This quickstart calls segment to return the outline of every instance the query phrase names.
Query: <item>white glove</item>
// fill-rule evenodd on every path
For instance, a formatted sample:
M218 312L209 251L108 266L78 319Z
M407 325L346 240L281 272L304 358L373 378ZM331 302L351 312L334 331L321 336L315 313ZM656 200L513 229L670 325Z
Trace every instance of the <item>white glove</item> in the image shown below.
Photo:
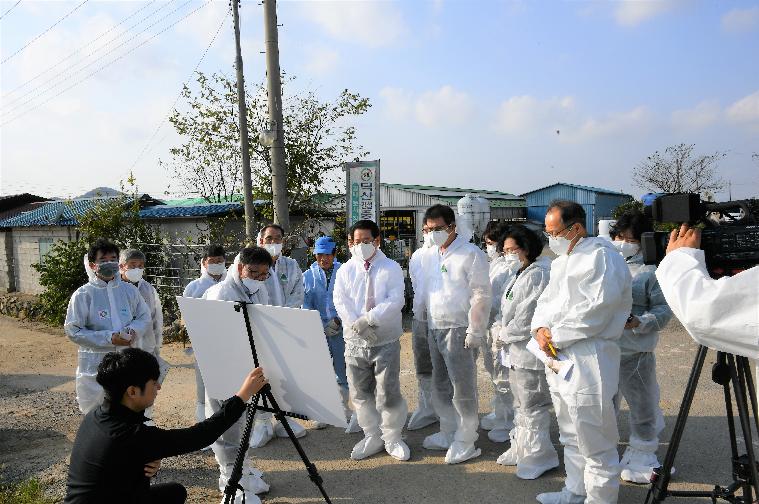
M135 335L135 333L132 329L128 328L123 328L120 332L120 337L125 340L131 342L132 340Z
M369 322L366 316L362 316L356 320L352 325L352 329L355 334L360 334L370 326Z
M471 333L467 333L466 336L464 346L467 349L475 349L479 348L482 344L482 337Z
M374 327L368 326L363 332L358 335L367 342L370 346L375 344L377 340L376 332Z

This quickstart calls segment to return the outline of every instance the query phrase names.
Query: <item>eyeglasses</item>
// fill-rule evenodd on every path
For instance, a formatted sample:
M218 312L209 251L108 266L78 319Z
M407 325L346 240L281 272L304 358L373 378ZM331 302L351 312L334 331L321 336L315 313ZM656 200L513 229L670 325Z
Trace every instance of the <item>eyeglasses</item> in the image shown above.
M570 230L574 224L568 227L565 227L557 232L556 232L552 234L547 232L548 231L543 231L544 236L549 239L552 238L557 238L564 234L565 234L565 232Z
M512 248L504 248L503 251L504 254L510 253L511 254L519 254L517 253L521 250L519 247L516 247Z
M264 281L270 278L271 274L268 270L263 273L256 271L250 268L245 269L248 277L255 280Z
M451 229L452 225L447 225L443 226L440 226L432 228L428 228L428 232L445 231Z

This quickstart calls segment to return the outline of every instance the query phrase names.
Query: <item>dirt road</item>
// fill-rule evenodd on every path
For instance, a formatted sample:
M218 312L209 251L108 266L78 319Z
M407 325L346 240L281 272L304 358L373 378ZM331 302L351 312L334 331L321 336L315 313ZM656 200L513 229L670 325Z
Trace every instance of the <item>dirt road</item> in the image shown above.
M62 500L70 446L80 420L74 394L74 371L76 364L76 347L59 331L0 317L0 482L35 477L41 480L51 494ZM490 442L483 431L478 443L483 452L480 458L454 467L443 464L444 453L422 450L422 439L435 430L430 428L405 434L412 451L411 460L402 464L382 454L357 463L347 457L361 434L347 435L335 428L310 432L301 442L323 477L325 486L334 503L529 503L538 492L560 490L563 478L561 467L534 481L519 480L512 469L496 465L495 460L508 446ZM673 488L706 489L717 483L727 484L730 477L729 448L721 389L709 380L709 370L715 354L710 353L677 460ZM254 452L255 465L262 470L272 489L264 501L270 503L315 503L322 502L289 441L279 439ZM677 323L672 323L664 333L657 354L663 407L667 423L659 453L663 457L697 347ZM173 365L155 406L155 423L166 428L190 425L194 419L194 377L189 358L179 344L166 345L162 355ZM164 461L158 481L178 480L189 489L189 503L219 502L217 469L211 452L201 452ZM402 385L411 410L415 405L416 392L409 333L403 336ZM620 503L643 502L647 488L623 483L620 493ZM481 411L485 414L492 393L482 370L480 377ZM627 437L626 409L620 414L621 452ZM558 447L558 432L554 421L551 435Z

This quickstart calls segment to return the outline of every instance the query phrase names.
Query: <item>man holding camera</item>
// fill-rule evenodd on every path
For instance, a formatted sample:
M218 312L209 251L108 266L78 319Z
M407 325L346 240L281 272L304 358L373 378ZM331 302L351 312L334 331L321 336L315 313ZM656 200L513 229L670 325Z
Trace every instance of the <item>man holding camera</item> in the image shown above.
M658 267L656 275L669 306L694 340L698 343L717 350L751 358L759 360L759 267L753 267L736 275L715 280L710 277L706 267L704 251L700 250L701 236L700 230L690 228L686 223L671 232L667 254Z

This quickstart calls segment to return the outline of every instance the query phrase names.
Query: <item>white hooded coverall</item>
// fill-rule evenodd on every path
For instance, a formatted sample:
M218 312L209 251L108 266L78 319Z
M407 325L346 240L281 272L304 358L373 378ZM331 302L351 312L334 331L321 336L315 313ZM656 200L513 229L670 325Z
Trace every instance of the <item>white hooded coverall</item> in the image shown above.
M358 422L364 432L365 438L380 437L386 444L399 442L407 413L407 404L401 394L400 383L400 339L402 331L401 311L403 307L405 285L402 271L398 263L386 257L378 248L367 272L363 259L353 257L341 266L335 274L333 301L342 323L345 346L345 361L351 399L356 411ZM375 341L369 342L352 331L352 326L361 316L365 316L376 337Z
M263 282L259 283L261 287L257 292L250 292L241 280L237 268L239 261L239 254L228 269L226 277L223 281L211 287L204 293L203 298L209 300L243 302L259 304L268 304L268 294ZM212 449L220 468L219 490L223 491L228 479L231 474L241 441L246 419L245 414L212 444ZM249 494L267 492L270 488L260 477L260 473L251 466L247 456L243 468L243 476L240 483L247 495L247 501L256 502L256 498ZM205 406L207 419L222 408L223 399L209 397L206 390ZM230 307L230 317L239 316L242 323L242 317ZM219 334L219 344L223 344L224 334ZM236 495L237 502L241 494Z
M575 363L568 382L546 367L546 373L560 430L560 439L564 447L564 461L567 474L564 490L580 500L584 494L586 504L615 504L618 498L620 466L617 445L619 439L613 397L618 392L620 353L618 341L632 308L631 277L624 259L607 239L593 237L581 238L569 254L559 256L552 262L549 283L539 299L531 325L533 335L541 326L550 329L554 347Z
M149 310L144 300L135 286L121 280L118 272L113 280L106 282L97 277L91 269L86 254L83 262L89 278L89 282L76 290L70 299L64 324L64 330L71 341L78 345L78 366L76 372L76 391L77 401L81 412L86 413L101 403L104 396L103 388L96 382L97 368L105 355L112 351L125 349L130 347L142 348L142 339L152 326ZM112 343L112 335L123 329L132 329L136 334L130 346L117 346Z
M459 234L441 255L439 247L433 247L430 253L424 255L423 266L429 334L428 339L433 366L433 403L440 419L440 435L450 447L445 459L451 463L461 461L463 452L466 458L479 455L479 450L474 450L474 444L478 437L478 403L476 363L476 348L465 348L465 340L468 334L484 342L491 312L491 287L489 277L489 264L485 253ZM436 449L444 448L443 444L437 443Z

